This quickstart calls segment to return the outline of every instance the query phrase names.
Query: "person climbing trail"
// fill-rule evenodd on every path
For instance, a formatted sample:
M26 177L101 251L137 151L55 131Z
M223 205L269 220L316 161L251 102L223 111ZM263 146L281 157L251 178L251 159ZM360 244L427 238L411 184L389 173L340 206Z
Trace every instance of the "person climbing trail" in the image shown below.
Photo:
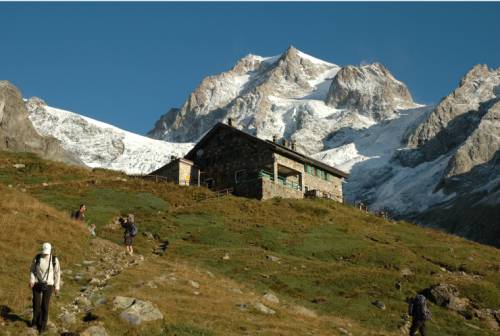
M126 219L121 217L120 216L119 221L122 227L125 231L124 232L124 243L126 248L126 252L130 255L132 256L134 252L133 249L133 242L134 238L137 234L137 227L135 223L134 222L135 219L133 214L129 214Z
M76 220L83 221L85 221L85 213L87 209L85 204L81 204L78 210L77 210L72 214L72 218Z
M52 247L50 243L43 243L41 253L37 254L33 260L30 270L30 277L29 286L32 290L33 317L32 319L31 326L37 329L39 333L45 331L47 326L50 300L53 291L57 295L60 289L60 279L61 271L59 262L57 258L53 253Z
M412 316L412 322L409 333L410 336L414 336L418 330L421 336L426 336L426 324L425 326L426 321L431 319L431 313L427 306L427 304L425 296L419 293L416 297L411 300L409 304L408 311L409 315Z
M95 237L96 235L96 226L93 222L89 227L89 232L92 237Z

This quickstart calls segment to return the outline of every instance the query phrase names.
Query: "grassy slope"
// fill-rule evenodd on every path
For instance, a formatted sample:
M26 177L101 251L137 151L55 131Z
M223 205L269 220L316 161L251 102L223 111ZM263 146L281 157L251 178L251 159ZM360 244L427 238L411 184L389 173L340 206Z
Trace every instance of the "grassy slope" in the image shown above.
M44 231L38 224L51 226L50 238L60 247L62 262L69 265L88 254L82 228L67 220L67 214L82 201L89 206L88 219L97 224L100 236L117 243L121 242L121 232L111 225L113 218L121 213L134 212L142 231L148 230L170 240L171 245L166 257L149 259L138 268L127 272L113 280L106 292L110 296L127 294L155 301L167 315L165 325L153 324L128 331L130 335L157 333L163 328L166 335L253 334L308 334L328 334L340 325L356 334L396 334L406 307L405 298L435 283L444 282L456 284L462 293L481 307L500 307L500 258L497 249L480 245L433 230L420 228L404 222L391 223L334 202L318 200L273 200L262 202L233 197L205 199L210 193L204 189L188 188L129 179L120 174L98 170L93 172L40 160L30 155L0 153L0 181L2 185L2 212L10 215L1 221L0 256L10 261L3 266L2 273L9 271L16 277L15 290L7 290L5 279L2 274L1 296L7 292L7 304L19 312L26 307L29 294L24 288L25 269L38 244L46 238L37 233L32 239L22 228ZM461 316L442 308L431 306L435 317L430 326L431 335L493 335L478 320L467 321L480 326L481 331L467 326ZM252 302L268 290L275 292L285 303L277 307L278 315L271 317L239 311L235 304ZM115 314L109 312L108 306L102 306L96 310L113 333L120 334L123 329ZM318 311L319 319L300 319L291 312L292 303ZM154 246L140 236L137 241L138 251L148 257ZM159 279L166 274L177 279L158 284L159 290L142 285L145 281ZM190 278L202 284L199 296L194 296L187 283ZM384 302L388 309L381 311L370 303L377 299ZM78 285L68 281L67 298ZM14 169L12 163L26 163L25 169ZM268 254L281 258L279 263L267 259ZM21 240L25 252L22 257L17 252ZM394 285L397 280L402 282L402 291L396 290ZM243 294L234 293L227 288L242 288ZM403 269L410 269L413 275L402 276ZM216 277L210 278L204 270L210 270ZM473 278L460 272L481 276ZM230 260L221 260L227 252ZM43 182L54 183L45 188Z

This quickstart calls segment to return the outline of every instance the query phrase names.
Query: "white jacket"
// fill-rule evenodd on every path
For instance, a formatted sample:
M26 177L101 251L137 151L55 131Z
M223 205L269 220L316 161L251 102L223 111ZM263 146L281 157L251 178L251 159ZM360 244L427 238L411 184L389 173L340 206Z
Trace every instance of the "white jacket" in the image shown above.
M40 280L41 281L47 281L47 285L53 285L57 291L60 289L60 273L61 275L59 260L55 257L51 257L55 259L55 269L52 260L50 260L49 255L45 255L40 258L39 265L36 265L36 256L34 259L31 266L30 273L30 284L33 285ZM50 264L50 269L47 276L46 273Z

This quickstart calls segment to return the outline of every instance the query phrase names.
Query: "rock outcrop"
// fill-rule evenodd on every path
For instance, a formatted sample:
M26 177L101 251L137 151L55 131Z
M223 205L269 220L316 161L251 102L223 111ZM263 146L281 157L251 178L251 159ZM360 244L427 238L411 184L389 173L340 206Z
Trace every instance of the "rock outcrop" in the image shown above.
M326 104L336 108L354 110L361 114L372 118L376 120L383 120L389 118L394 117L398 109L407 109L415 106L410 93L406 86L401 82L395 79L391 73L380 63L374 63L369 65L359 66L348 66L344 67L337 73L332 82L327 96L325 100Z
M406 141L409 151L405 151L399 156L399 160L405 165L413 167L425 161L431 161L463 144L474 133L475 140L470 140L469 144L475 144L493 141L493 146L479 147L468 157L472 160L477 157L481 163L486 161L492 157L491 152L498 147L500 141L496 138L480 139L477 133L495 134L497 126L489 122L481 123L484 117L495 123L498 108L497 103L500 99L500 69L491 70L485 65L475 65L462 79L457 89L443 99L427 117L424 121L406 135ZM471 148L468 144L454 161L456 167L449 167L446 172L452 174L467 172L473 165L464 157L464 152ZM488 128L481 132L480 128Z
M28 114L20 91L13 85L6 81L0 81L0 150L4 150L22 152L29 152L37 154L44 158L67 163L84 165L81 161L73 155L63 149L59 141L52 137L39 135L28 118Z

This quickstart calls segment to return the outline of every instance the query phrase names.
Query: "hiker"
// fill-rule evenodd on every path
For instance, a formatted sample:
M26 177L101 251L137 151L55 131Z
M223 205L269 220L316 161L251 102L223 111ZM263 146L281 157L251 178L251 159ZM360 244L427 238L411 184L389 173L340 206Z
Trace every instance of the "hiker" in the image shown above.
M410 300L408 310L409 315L412 316L412 322L409 333L410 336L414 336L418 330L421 336L426 336L426 330L425 325L426 321L431 319L431 313L427 306L427 304L425 296L419 293L416 297Z
M78 210L76 210L72 216L72 218L76 220L83 221L85 220L85 216L86 208L85 204L81 204Z
M40 333L46 329L48 318L50 298L53 291L57 295L60 289L60 273L61 275L59 260L53 255L51 244L46 242L42 245L42 249L41 253L37 254L32 263L30 271L30 279L29 286L32 290L33 318L31 324L32 327L36 327Z
M126 251L129 255L133 256L133 245L132 247L134 237L137 235L137 228L134 222L134 216L133 214L129 214L126 219L125 219L121 217L119 219L121 226L125 229L124 234L124 243L126 247Z

